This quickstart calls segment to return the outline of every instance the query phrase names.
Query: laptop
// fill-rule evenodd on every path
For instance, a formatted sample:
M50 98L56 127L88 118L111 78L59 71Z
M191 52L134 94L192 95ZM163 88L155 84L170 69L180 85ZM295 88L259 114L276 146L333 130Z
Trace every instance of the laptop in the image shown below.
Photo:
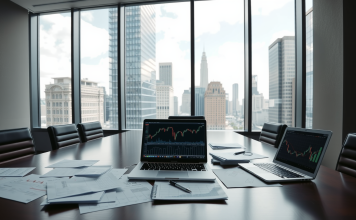
M207 164L207 132L206 121L197 119L181 120L155 119L145 119L143 123L143 131L140 161L128 176L128 179L137 180L174 180L197 181L214 181L216 177L210 168Z
M316 130L288 127L285 131L273 161L273 163L253 163L239 164L241 168L260 178L266 182L280 182L303 181L307 181L315 179L332 135L331 131Z

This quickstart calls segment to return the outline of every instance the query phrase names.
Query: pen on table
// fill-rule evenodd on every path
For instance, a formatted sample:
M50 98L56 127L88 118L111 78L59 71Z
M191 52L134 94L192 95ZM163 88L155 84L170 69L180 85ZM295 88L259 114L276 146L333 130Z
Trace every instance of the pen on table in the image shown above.
M170 184L186 192L191 193L191 190L182 186L177 183L173 181L169 181Z
M244 151L239 151L241 152L235 152L234 155L238 155L244 153Z

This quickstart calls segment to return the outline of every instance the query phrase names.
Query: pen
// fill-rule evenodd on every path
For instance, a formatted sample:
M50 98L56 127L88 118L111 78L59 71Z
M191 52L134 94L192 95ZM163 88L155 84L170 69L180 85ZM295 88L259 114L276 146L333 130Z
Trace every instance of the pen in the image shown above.
M169 181L170 184L186 192L191 193L191 189L190 191L189 189L184 187L173 181Z
M244 151L240 152L235 152L234 155L236 155L244 153Z

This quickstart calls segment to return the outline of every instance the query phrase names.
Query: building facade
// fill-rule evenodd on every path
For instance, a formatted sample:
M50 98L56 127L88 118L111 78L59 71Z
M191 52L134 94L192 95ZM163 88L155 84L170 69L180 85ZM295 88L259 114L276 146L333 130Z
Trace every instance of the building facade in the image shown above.
M173 77L172 63L159 63L159 79L164 82L164 85L168 85L173 87L172 79Z
M198 116L204 116L204 106L205 90L207 90L203 87L196 86L195 89L195 115Z
M117 52L117 43L118 17L117 8L110 8L109 11L109 36L110 34L109 43L109 93L106 98L106 103L107 113L105 121L108 123L108 127L112 129L118 129L118 105L119 107L118 100L118 72L117 57L118 59Z
M200 75L200 87L202 87L206 89L208 85L208 66L207 59L205 51L203 51L202 58L201 58Z
M174 96L174 116L178 116L178 106L179 108L178 103L178 97L176 96Z
M183 95L182 93L182 98L181 113L186 115L190 115L191 114L190 110L191 112L191 97L190 90L184 90Z
M168 85L165 85L163 81L159 81L156 83L156 87L157 93L156 92L157 100L157 108L156 112L157 116L157 119L168 119L169 116L173 116L174 114L174 105L173 90L172 86Z
M283 38L279 38L272 43L269 47L269 98L272 103L269 109L269 115L268 119L271 122L283 123L291 127L293 123L292 110L292 81L295 76L295 40L294 36L284 36Z
M71 77L58 77L54 79L54 84L45 85L46 105L46 118L47 126L59 125L72 123L72 115L71 92ZM85 123L90 122L99 121L103 126L104 122L104 98L105 96L103 87L98 87L97 82L91 81L87 79L81 79L81 122Z
M142 129L142 124L144 119L152 119L156 118L156 51L156 25L155 18L156 14L154 5L146 5L142 6L131 6L125 8L125 25L126 29L125 36L125 65L126 106L126 129Z
M225 91L220 82L210 82L205 93L205 108L204 106L205 113L205 117L207 124L207 129L212 130L225 130L226 112L226 96Z
M238 84L236 83L235 82L232 86L232 113L233 115L237 115L238 111L239 111L238 104Z
M313 110L313 8L312 8L307 11L306 16L306 124L306 128L312 128Z

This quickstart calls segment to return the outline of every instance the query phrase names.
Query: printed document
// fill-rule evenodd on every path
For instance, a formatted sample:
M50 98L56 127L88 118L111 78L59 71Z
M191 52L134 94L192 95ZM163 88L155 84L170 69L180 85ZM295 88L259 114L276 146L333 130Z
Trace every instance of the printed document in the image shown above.
M56 168L50 171L43 175L41 175L42 178L47 177L68 177L73 176L83 171L86 167L81 167L79 168Z
M148 202L152 201L150 193L151 195L152 186L146 181L132 181L128 180L127 175L123 175L119 180L120 186L116 191L116 199L115 203L110 203L88 204L79 204L79 209L81 214L98 211L108 209L126 206L136 204Z
M47 168L71 168L82 167L86 167L91 166L98 162L100 160L63 160L56 163L46 167Z
M24 176L36 168L37 167L27 167L25 168L0 168L0 177L22 177Z
M112 168L110 167L112 166L90 166L92 167L87 167L79 172L80 173L76 173L75 176L97 176L101 175L105 173Z
M103 197L105 193L106 192L103 191L99 192L87 194L76 196L67 197L58 199L48 200L48 197L43 203L42 201L41 205L56 204L61 204L80 203L95 203L99 202L102 197Z
M178 184L182 186L191 190L191 193L188 193L172 185L167 181L155 181L152 191L152 199L155 200L225 200L229 198L218 182L195 182L177 181Z
M27 203L45 195L46 195L46 184L50 182L56 182L59 178L46 178L44 179L35 174L30 175L13 181L0 182L0 197L24 203Z

